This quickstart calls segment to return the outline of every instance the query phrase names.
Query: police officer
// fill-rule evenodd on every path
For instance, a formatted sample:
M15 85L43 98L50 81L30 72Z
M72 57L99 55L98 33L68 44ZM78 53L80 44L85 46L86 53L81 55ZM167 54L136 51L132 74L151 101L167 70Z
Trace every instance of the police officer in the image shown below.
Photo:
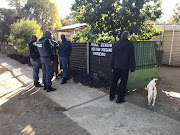
M58 72L58 59L57 50L59 46L57 42L53 40L52 41L52 36L51 39L52 50L53 58L53 63L52 74L52 78L55 72L56 76L56 80L57 78L59 81Z
M40 39L38 40L36 45L37 45L39 53L40 53L41 60L42 66L43 78L44 90L47 90L47 92L54 91L57 89L51 87L52 84L51 79L52 79L51 74L51 70L53 63L53 58L52 51L51 46L52 48L50 39L51 37L51 33L50 31L46 31L44 34L44 36Z
M72 51L71 42L66 39L64 34L61 35L62 42L61 42L59 51L61 66L63 71L62 72L62 77L63 75L62 83L60 84L65 84L67 82L67 78L69 75L68 69L68 65L69 57Z
M33 78L35 87L42 87L39 82L39 69L40 61L40 57L37 47L35 43L36 43L37 39L36 35L32 35L31 38L31 39L28 43L30 54L30 61L33 66Z

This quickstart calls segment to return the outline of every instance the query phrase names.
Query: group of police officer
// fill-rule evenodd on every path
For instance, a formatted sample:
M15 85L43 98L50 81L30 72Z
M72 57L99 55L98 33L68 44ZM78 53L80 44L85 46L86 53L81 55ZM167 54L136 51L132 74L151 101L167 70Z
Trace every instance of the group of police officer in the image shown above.
M39 67L41 62L42 67L43 77L42 82L44 85L44 90L46 90L48 92L55 91L56 89L52 87L52 81L51 81L54 75L55 72L56 76L56 79L60 79L59 78L58 74L62 73L62 78L63 76L62 83L60 84L65 84L67 81L68 76L69 78L68 65L69 57L72 51L71 42L67 40L63 34L61 36L62 41L60 45L57 42L53 41L52 36L50 31L46 31L43 36L44 37L40 38L37 42L37 38L36 35L32 35L31 39L28 44L29 45L30 57L31 64L33 65L33 75L34 83L35 87L42 87L39 82ZM58 63L60 63L60 67L58 71ZM58 58L58 54L59 56L61 58Z

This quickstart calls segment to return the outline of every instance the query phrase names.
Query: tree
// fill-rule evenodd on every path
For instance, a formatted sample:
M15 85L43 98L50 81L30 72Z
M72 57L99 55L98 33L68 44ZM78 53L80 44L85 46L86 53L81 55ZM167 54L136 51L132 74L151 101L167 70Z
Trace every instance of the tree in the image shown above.
M112 36L108 36L108 33L96 34L95 34L90 31L90 27L88 27L82 30L77 32L77 34L73 37L72 42L84 42L88 41L93 42L114 42L113 38Z
M17 22L14 22L11 26L11 33L10 38L13 43L15 47L21 54L25 56L29 56L29 54L28 43L30 39L32 34L35 34L39 39L42 35L41 26L39 25L35 19L31 19L33 20L22 18L24 19L17 20Z
M61 22L62 26L70 25L73 24L78 23L78 19L77 21L76 16L79 15L75 12L71 12L69 15L62 19L61 18Z
M23 12L22 13L23 4L24 6L27 1L28 0L26 0L5 0L10 4L8 5L16 9L18 13L19 17L19 19L22 18L23 14L22 16Z
M162 34L162 30L158 31L154 24L147 24L149 25L144 25L144 27L141 27L140 31L141 30L140 34L135 34L137 35L133 34L131 35L130 40L135 41L149 40L153 37L154 37L158 36Z
M124 30L128 30L132 34L139 35L142 31L143 27L147 27L145 21L150 20L154 21L159 18L161 17L162 12L161 5L161 1L159 0L106 0L75 0L75 4L73 4L72 9L74 11L80 14L76 17L78 21L84 23L88 23L91 27L92 32L96 34L101 33L108 33L109 36L113 36L116 41L116 38L120 38L120 32L121 34Z
M42 25L42 29L43 31L48 30L53 30L57 27L59 27L61 26L61 22L59 17L58 19L58 11L56 3L52 2L49 0L27 0L27 4L26 2L24 9L23 7L24 14L25 12L25 17L28 18L32 19L33 18L37 20L37 22L41 24Z
M171 16L167 22L169 24L171 24L175 22L178 23L180 23L180 4L176 3L176 5L173 11L174 11L173 15Z
M11 24L17 20L17 14L15 10L14 9L10 9L0 8L0 41L3 42L7 41L8 37L10 34Z
M113 36L109 36L108 33L96 34L92 33L90 30L90 28L87 28L83 30L78 32L74 37L73 36L72 42L84 42L88 41L93 42L104 42L109 43L109 42L111 43L116 41L114 40ZM148 24L141 28L141 34L136 35L134 34L131 35L130 38L131 41L149 40L153 37L154 37L158 36L162 34L162 31L158 31L154 24Z
M84 42L88 41L92 42L96 42L97 38L97 35L93 34L91 31L90 32L88 28L83 29L85 30L79 31L78 31L76 35L73 37L72 42Z
M19 19L24 18L36 19L38 23L40 23L42 25L42 29L43 31L48 30L53 30L57 27L60 27L61 25L61 21L59 17L58 19L58 9L56 3L51 1L52 0L6 0L8 1L10 6L15 8L18 12L19 16Z

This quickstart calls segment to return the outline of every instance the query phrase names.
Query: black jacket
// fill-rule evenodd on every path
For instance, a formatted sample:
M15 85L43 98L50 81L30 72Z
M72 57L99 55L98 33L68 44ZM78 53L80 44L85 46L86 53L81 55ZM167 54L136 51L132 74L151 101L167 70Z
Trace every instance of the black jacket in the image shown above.
M129 40L125 39L122 39L118 41L113 45L113 47L111 61L111 68L114 69L130 69L131 72L134 72L136 67L135 56L134 50L134 46Z
M35 61L36 59L40 57L39 52L37 48L37 46L36 46L34 41L30 40L28 43L30 53L30 57Z

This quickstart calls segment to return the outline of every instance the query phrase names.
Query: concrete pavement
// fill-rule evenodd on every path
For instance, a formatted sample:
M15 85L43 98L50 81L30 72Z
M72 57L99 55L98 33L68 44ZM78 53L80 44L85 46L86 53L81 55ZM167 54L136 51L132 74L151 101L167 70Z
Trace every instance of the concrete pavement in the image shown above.
M54 80L53 85L57 90L53 92L48 93L41 89L40 91L44 93L48 97L54 101L67 109L64 113L71 119L76 122L90 133L93 135L117 135L121 134L124 135L129 134L136 135L150 135L154 134L161 135L180 135L180 122L146 109L135 105L128 102L121 104L117 104L114 102L110 102L107 95L103 92L96 89L87 87L80 84L75 84L71 81L64 85L61 85L59 80ZM0 61L1 65L11 69L12 66L13 68L12 72L15 74L22 74L19 78L22 82L23 85L25 85L32 82L32 68L21 64L9 58L4 55L0 54Z

